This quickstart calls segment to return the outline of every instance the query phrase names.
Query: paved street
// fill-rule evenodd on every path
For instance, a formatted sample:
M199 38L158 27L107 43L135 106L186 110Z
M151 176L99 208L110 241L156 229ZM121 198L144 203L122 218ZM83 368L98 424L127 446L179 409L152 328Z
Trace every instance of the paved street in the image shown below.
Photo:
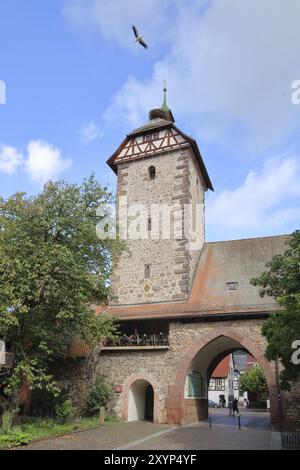
M262 412L250 412L244 411L241 416L242 430L237 428L237 418L228 417L227 409L212 410L212 429L206 422L182 427L163 426L145 422L121 423L107 425L103 429L91 430L58 438L54 438L32 444L24 449L35 450L109 450L113 449L128 450L150 450L154 449L161 450L199 450L212 449L216 450L227 449L241 449L259 450L270 449L272 435L269 424L269 414Z
M241 408L240 411L240 416L241 424L242 428L256 429L265 430L270 430L270 415L268 412L256 411L249 411L245 409ZM238 420L237 416L233 417L228 417L229 413L227 409L210 409L210 413L212 418L212 425L223 425L237 427L238 425Z
M211 409L210 411L212 418L212 425L211 429L207 423L199 423L189 426L185 426L164 434L160 436L134 443L121 447L121 449L142 450L206 450L210 449L217 450L270 450L272 434L270 430L270 416L267 412L241 410L241 422L242 430L238 430L238 418L228 417L228 409Z

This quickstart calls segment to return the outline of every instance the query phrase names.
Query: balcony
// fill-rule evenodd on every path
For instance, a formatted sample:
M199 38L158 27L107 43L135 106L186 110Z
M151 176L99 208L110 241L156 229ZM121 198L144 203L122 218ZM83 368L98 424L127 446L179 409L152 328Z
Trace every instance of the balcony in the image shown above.
M114 339L107 339L104 343L101 349L103 351L130 350L169 350L169 336L161 332L162 333L148 335L146 334L140 335L136 334L134 335L128 336L124 334L118 338Z

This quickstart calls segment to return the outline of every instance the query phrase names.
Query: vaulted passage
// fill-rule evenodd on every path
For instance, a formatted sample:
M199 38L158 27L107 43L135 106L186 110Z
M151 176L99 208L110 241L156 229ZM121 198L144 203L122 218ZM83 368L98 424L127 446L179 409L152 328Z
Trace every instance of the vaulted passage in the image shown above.
M213 372L221 361L230 354L236 351L244 351L255 357L255 351L252 351L236 339L226 336L220 336L204 344L202 339L199 345L195 344L185 358L179 369L175 384L171 387L169 397L167 401L168 417L169 424L178 424L191 423L204 420L208 418L208 393L210 380ZM268 362L260 356L256 357L257 363L261 366L264 371L268 385L271 405L271 420L274 425L278 420L278 402L276 390L276 386L275 373Z
M221 361L230 354L234 352L243 350L248 353L240 344L230 338L224 337L220 337L203 348L199 352L191 362L189 370L186 378L184 400L185 422L194 422L208 418L209 404L209 385L212 374ZM228 405L229 397L233 402L234 398L233 377L225 380L225 372L224 378L218 381L224 381L224 387L220 386L219 391L214 394L216 406L222 401L223 406ZM228 388L232 389L230 394Z

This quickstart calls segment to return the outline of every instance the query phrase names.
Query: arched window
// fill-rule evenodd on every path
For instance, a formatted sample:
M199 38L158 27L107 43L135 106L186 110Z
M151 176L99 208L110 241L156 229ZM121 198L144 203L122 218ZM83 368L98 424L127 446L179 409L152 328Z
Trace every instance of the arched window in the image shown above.
M149 170L149 179L151 180L155 180L156 178L156 168L154 166L150 166L148 172Z

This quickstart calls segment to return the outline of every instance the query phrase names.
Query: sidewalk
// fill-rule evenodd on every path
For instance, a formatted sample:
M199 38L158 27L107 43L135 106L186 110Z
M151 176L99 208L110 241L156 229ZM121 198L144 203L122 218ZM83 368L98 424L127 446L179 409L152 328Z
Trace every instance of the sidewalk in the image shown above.
M159 437L145 440L140 443L132 443L122 447L120 450L199 450L263 450L278 449L272 446L272 435L271 431L265 431L247 428L240 430L227 426L222 425L209 428L209 426L204 424L194 424L196 425L185 426L169 432Z
M18 448L16 450L111 450L146 437L155 435L159 432L165 431L171 429L175 429L170 426L164 425L158 425L147 422L134 422L130 423L118 423L108 424L101 428L95 430L91 430L75 433L65 436L53 438L33 443L26 447Z

